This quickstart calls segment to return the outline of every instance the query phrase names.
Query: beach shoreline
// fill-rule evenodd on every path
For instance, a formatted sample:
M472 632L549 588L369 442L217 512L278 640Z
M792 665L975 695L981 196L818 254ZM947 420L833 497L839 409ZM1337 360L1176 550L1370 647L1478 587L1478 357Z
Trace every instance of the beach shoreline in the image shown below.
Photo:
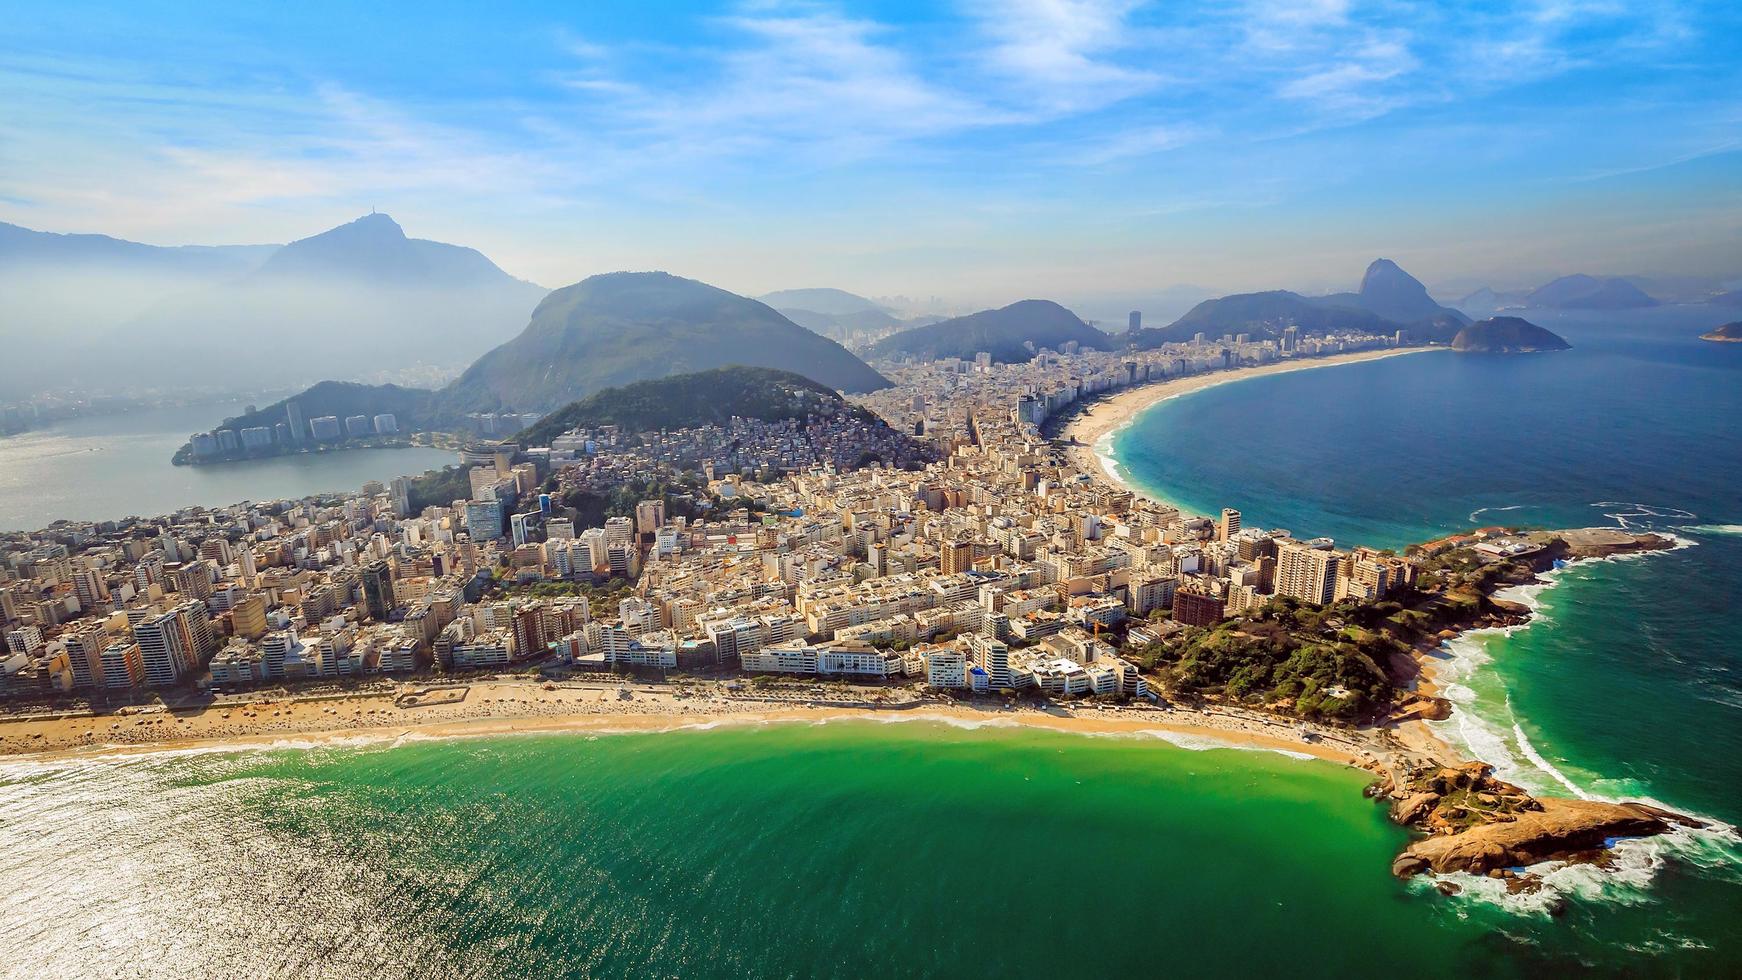
M1276 362L1259 366L1210 372L1166 379L1126 388L1088 400L1074 407L1075 414L1059 430L1057 438L1067 443L1067 455L1076 469L1155 500L1154 495L1122 478L1099 451L1098 444L1102 438L1130 424L1143 412L1162 401L1218 386L1264 376L1365 362L1398 356L1449 349L1442 347L1417 346L1363 351Z
M1305 739L1299 722L1232 707L1061 705L912 698L878 702L873 696L911 693L894 689L867 689L856 696L817 696L801 690L753 695L725 695L710 685L597 682L555 684L529 680L492 679L436 689L457 699L420 705L404 703L411 686L342 696L257 697L182 711L159 709L120 714L0 720L0 759L39 760L200 750L226 751L415 738L457 738L517 734L563 733L618 734L700 730L729 725L812 724L840 721L932 722L961 727L1026 727L1090 735L1159 737L1187 747L1265 750L1368 769L1390 749L1370 733L1312 726L1313 736Z

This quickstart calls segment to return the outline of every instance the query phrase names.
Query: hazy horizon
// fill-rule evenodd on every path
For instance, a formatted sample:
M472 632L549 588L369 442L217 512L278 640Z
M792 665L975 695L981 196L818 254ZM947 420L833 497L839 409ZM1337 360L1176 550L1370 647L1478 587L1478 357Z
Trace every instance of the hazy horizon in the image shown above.
M1273 288L1318 292L1350 288L1373 257L1391 257L1438 291L1528 286L1565 273L1734 275L1742 237L1742 79L1732 47L1742 16L1725 5L1549 2L1520 7L1396 8L1331 0L1205 8L1110 0L1036 0L995 5L967 1L934 11L887 5L767 2L659 5L657 14L519 4L487 17L442 10L407 20L388 11L107 8L75 3L14 16L0 78L7 109L0 135L0 220L43 231L95 233L160 245L287 243L379 209L394 215L412 236L476 247L512 275L553 287L615 269L664 269L750 295L808 285L993 306L1023 297L1143 296L1186 284L1213 293Z

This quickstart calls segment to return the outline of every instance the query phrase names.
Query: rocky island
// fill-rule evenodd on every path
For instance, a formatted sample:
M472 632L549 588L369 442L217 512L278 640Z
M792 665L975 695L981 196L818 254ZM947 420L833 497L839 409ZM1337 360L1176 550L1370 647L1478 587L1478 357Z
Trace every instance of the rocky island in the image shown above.
M1471 353L1526 353L1567 350L1572 346L1555 333L1521 318L1509 316L1496 316L1473 324L1460 330L1450 343L1453 350Z
M1742 320L1721 325L1702 335L1700 339L1707 341L1720 342L1742 342Z

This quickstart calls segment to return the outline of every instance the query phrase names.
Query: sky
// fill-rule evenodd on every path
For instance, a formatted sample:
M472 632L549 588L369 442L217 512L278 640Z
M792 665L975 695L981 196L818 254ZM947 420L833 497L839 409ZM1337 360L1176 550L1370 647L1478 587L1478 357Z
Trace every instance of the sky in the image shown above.
M1034 0L915 3L740 2L386 4L0 3L0 220L48 231L103 233L158 244L279 242L307 236L375 209L390 212L411 235L478 247L509 272L553 287L617 269L663 269L747 293L815 285L964 302L1152 292L1183 283L1217 289L1349 289L1372 257L1391 256L1437 289L1527 285L1559 272L1742 274L1742 4L1565 0L1518 3Z

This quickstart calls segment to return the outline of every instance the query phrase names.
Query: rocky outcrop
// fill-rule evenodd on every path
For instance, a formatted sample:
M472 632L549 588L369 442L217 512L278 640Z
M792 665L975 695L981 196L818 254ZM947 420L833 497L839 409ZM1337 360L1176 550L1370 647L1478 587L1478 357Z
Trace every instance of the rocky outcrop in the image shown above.
M1430 837L1412 844L1393 862L1393 873L1404 877L1430 870L1437 873L1464 872L1480 874L1553 860L1583 860L1600 851L1614 838L1643 837L1666 833L1676 824L1697 826L1697 822L1637 803L1614 803L1586 800L1548 799L1538 802L1539 810L1513 812L1507 819L1476 826L1457 833Z
M1507 869L1553 860L1601 863L1608 856L1607 843L1614 838L1653 836L1678 827L1702 828L1699 821L1640 803L1534 798L1521 788L1494 778L1489 765L1477 762L1454 767L1431 764L1386 773L1372 788L1373 795L1393 800L1389 814L1398 823L1424 831L1429 836L1412 844L1393 861L1392 872L1400 878L1428 872L1506 875Z

